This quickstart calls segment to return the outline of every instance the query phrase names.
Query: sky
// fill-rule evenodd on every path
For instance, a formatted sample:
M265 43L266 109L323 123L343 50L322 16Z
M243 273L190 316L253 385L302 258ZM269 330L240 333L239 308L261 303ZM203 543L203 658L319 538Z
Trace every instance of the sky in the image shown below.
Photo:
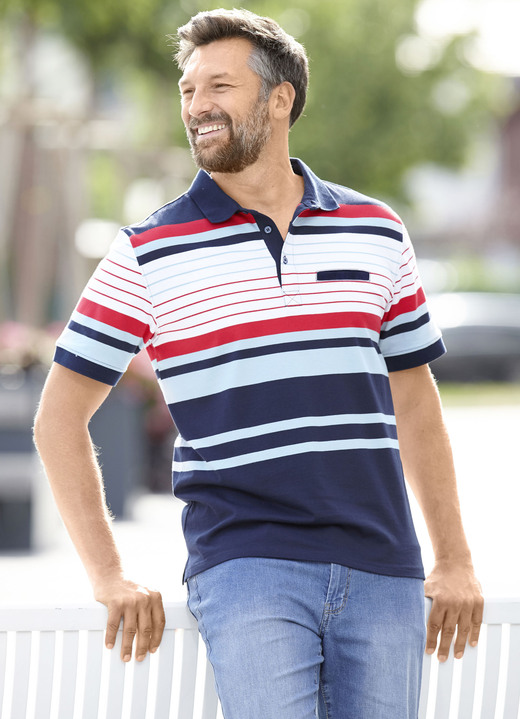
M450 35L477 31L477 37L467 47L468 59L474 64L484 70L491 71L506 75L520 76L520 45L519 40L520 18L520 0L423 0L417 12L416 18L420 34L430 38L434 41Z

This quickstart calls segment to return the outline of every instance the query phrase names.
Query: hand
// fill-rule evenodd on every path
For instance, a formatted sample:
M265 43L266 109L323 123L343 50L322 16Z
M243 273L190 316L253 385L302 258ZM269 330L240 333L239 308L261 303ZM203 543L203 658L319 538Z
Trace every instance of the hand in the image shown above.
M426 653L434 654L440 633L440 641L438 651L438 658L441 663L447 660L451 643L457 631L454 647L455 658L462 658L468 639L471 646L477 646L482 620L484 602L480 585L475 576L471 564L466 562L459 563L452 561L448 562L437 562L425 583L425 596L432 598L433 602L427 626Z
M105 644L108 649L113 649L121 619L123 619L123 633L121 651L121 659L126 662L130 661L132 654L133 642L136 637L135 656L137 661L143 661L148 651L154 654L160 643L165 623L165 616L160 592L155 592L124 579L118 579L95 589L95 598L107 606L108 610L108 615Z

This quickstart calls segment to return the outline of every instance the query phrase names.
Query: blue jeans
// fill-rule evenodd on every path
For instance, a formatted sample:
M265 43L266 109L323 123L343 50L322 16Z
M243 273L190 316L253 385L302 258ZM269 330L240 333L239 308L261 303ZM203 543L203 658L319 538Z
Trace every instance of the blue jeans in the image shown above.
M225 562L188 579L189 607L196 618L214 670L224 719L417 719L422 664L425 642L424 594L422 580L376 575L332 564L260 558L243 558Z

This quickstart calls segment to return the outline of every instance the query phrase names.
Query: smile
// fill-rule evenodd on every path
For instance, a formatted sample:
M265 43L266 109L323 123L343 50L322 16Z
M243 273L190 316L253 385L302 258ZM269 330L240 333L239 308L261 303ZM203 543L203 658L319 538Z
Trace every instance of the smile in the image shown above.
M216 125L212 125L202 126L197 128L197 133L200 137L200 135L204 135L215 131L222 130L226 128L226 124L214 124Z

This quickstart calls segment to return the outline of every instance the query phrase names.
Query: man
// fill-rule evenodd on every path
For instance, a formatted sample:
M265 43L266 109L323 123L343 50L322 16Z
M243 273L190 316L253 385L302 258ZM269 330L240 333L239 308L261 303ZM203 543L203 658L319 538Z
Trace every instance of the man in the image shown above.
M467 640L476 644L482 617L482 599L461 523L452 460L435 385L427 363L444 353L441 336L429 318L409 239L399 218L385 204L319 179L300 160L289 160L288 130L304 109L308 72L304 49L272 21L241 10L198 13L178 34L182 114L195 161L201 169L189 191L134 227L124 228L87 287L58 345L35 424L35 437L59 507L91 579L96 598L108 606L107 646L112 646L121 617L124 621L122 658L129 661L135 634L137 660L159 646L164 620L160 595L125 579L104 504L101 479L86 424L139 348L147 348L179 432L174 458L174 491L187 504L182 522L190 556L185 571L191 608L207 645L226 719L305 719L315 716L363 719L416 717L425 638L423 569L407 502L402 467L422 507L437 557L425 588L433 603L426 638L427 651L446 659L453 637L455 656L462 656Z

